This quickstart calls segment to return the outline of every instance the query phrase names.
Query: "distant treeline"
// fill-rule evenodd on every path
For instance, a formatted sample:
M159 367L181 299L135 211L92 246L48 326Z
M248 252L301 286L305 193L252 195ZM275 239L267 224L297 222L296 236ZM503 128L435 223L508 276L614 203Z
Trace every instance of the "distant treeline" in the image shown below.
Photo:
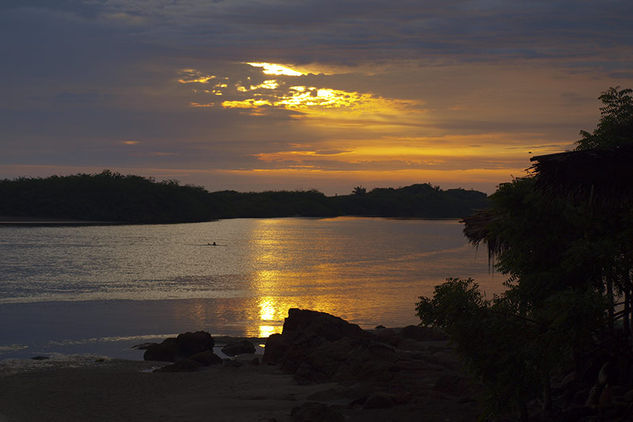
M210 193L201 187L182 185L173 180L157 182L152 179L131 175L123 175L106 170L98 174L80 174L68 176L54 176L46 178L24 178L0 180L0 216L147 223L161 223L205 221L222 218L253 217L286 217L290 216L321 217L349 215L366 216L434 218L459 218L471 215L474 211L488 206L486 194L477 191L460 189L443 190L429 184L418 184L401 188L380 188L369 191L357 186L351 194L329 197L315 190L303 191L270 191L258 193L242 193L234 191L222 191Z

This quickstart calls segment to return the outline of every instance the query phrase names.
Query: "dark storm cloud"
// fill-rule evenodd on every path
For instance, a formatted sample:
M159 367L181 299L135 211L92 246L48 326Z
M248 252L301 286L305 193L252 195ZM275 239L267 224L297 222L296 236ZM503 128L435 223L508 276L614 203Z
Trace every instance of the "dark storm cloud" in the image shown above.
M630 47L633 42L633 30L628 18L632 7L629 1L596 2L592 1L447 1L425 2L401 0L389 1L238 1L212 2L197 0L171 1L151 0L55 1L41 1L10 1L3 4L2 9L24 12L39 9L75 15L93 25L93 29L114 28L125 33L136 34L137 40L158 46L175 48L173 55L188 55L203 58L211 51L215 57L234 59L259 57L283 59L295 62L323 62L351 64L375 60L423 58L437 58L457 60L494 60L500 58L538 58L583 57L596 54L602 49Z
M93 0L91 1L79 0L4 0L0 4L0 13L4 10L21 9L41 9L67 12L90 18L95 18L107 0Z
M194 62L263 60L300 64L312 62L351 65L384 63L394 59L419 61L425 63L446 62L495 61L511 59L547 59L557 61L572 58L564 66L584 69L598 66L617 75L626 75L633 46L632 3L628 1L595 2L589 1L449 1L425 2L401 0L389 1L239 1L211 2L200 0L99 0L25 1L9 0L0 3L0 50L7 59L0 70L4 79L10 76L19 81L29 77L45 78L50 82L89 79L106 87L126 80L139 80L137 62L160 64Z
M135 2L125 2L125 6L109 5L112 11L137 14L149 18L158 28L150 32L160 42L160 28L183 41L190 41L194 54L198 46L211 47L215 54L233 56L234 48L244 49L251 54L300 62L314 61L351 64L375 60L420 58L424 55L459 60L492 60L509 57L521 58L572 57L596 54L600 49L631 45L633 30L627 18L631 13L631 2L549 1L516 2L512 1L453 1L431 2L407 1L327 1L268 1L250 2L234 1L215 4L184 2L189 7L149 9L131 6ZM179 17L186 17L186 30L177 22Z

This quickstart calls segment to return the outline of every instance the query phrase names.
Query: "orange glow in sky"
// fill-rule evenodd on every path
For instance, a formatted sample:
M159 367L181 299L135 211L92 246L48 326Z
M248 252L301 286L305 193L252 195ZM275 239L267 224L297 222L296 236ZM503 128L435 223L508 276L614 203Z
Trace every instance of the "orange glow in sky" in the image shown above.
M442 116L419 96L409 96L406 90L393 95L378 94L370 84L364 89L342 89L338 78L347 73L328 73L306 81L306 76L314 73L288 65L260 62L245 62L244 72L225 75L188 68L180 71L179 84L197 87L192 92L198 100L189 102L190 107L231 110L260 118L286 113L286 128L311 133L316 138L310 141L288 143L285 147L251 152L256 161L247 168L222 170L226 175L275 179L316 180L348 179L352 181L383 181L397 186L416 182L450 183L454 188L461 178L468 182L460 186L469 187L474 183L494 185L494 181L525 175L533 149L545 154L559 150L561 144L538 132L510 133L499 130L468 134L450 133L437 129L435 119ZM447 105L444 114L452 113L461 118L476 118L487 97L475 99L464 98ZM212 78L217 81L211 90L204 88ZM222 102L208 101L212 96L222 96ZM498 111L512 117L513 109Z
M148 177L173 179L214 190L232 189L241 191L315 188L327 194L349 192L357 185L371 188L430 182L443 188L462 187L494 192L497 185L525 174L532 156L572 149L580 130L592 131L600 117L600 93L611 87L632 88L633 11L628 0L585 2L562 0L556 2L486 1L447 0L441 4L403 0L364 2L361 9L348 2L333 2L316 10L313 2L245 1L215 1L114 0L108 1L2 2L0 36L12 42L0 70L0 90L5 101L0 104L0 178L98 172L105 168Z

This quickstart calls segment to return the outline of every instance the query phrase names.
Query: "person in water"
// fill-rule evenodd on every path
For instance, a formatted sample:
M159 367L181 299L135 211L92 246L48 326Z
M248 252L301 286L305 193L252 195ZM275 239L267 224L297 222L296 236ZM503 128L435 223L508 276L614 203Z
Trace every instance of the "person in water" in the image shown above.
M213 246L217 246L215 241L212 243L208 243L208 245Z

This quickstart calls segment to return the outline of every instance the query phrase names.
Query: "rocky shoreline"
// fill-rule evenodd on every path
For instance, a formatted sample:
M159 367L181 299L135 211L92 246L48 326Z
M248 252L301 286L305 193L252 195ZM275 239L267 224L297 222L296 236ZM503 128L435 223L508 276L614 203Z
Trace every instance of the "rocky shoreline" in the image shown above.
M290 309L281 334L270 335L262 349L262 339L214 337L203 331L184 333L157 343L147 343L136 346L144 352L145 361L125 361L85 355L66 360L41 356L34 360L20 360L21 367L9 367L0 362L0 422L41 421L151 421L155 420L305 422L330 421L478 421L484 412L483 387L469 377L445 335L433 329L417 326L364 330L335 316L310 310ZM573 372L551 386L558 408L545 413L537 400L530 404L531 421L629 421L633 394L611 384L613 364L595 367L597 382L592 388L592 374L584 384ZM513 421L514 416L492 418L496 421Z
M251 340L223 338L219 354L216 340L205 332L185 333L159 343L139 345L148 361L138 362L102 359L92 365L75 368L53 366L38 370L3 376L0 385L0 421L69 420L74 414L75 420L97 421L114 420L135 420L297 421L472 421L480 414L476 386L465 375L453 350L444 336L433 330L412 326L399 329L383 328L367 331L334 316L320 312L291 309L282 334L268 337L264 354L254 353L256 345Z

